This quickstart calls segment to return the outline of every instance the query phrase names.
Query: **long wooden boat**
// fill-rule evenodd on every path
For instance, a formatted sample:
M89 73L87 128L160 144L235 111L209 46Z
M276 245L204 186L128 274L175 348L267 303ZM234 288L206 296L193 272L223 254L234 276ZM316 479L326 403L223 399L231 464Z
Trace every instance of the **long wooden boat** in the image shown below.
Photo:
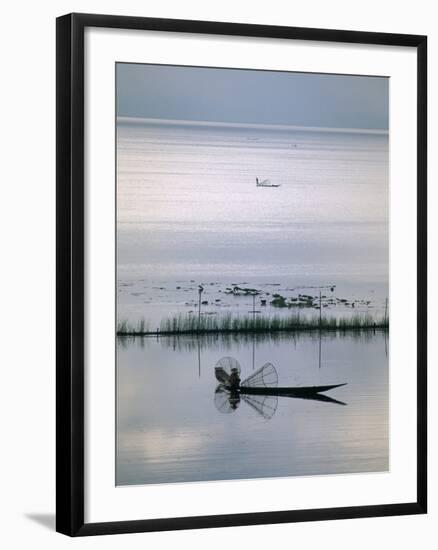
M310 396L331 390L346 385L346 382L341 384L318 386L285 387L260 387L240 386L237 391L242 394L255 395L292 396L301 397Z

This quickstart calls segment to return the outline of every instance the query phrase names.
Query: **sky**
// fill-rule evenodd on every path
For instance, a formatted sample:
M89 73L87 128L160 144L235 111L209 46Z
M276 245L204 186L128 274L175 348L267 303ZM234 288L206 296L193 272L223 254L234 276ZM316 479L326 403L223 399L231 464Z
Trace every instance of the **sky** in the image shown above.
M117 116L129 117L246 124L288 125L317 127L388 130L389 78L379 77L336 75L231 69L117 63L116 69L117 103Z

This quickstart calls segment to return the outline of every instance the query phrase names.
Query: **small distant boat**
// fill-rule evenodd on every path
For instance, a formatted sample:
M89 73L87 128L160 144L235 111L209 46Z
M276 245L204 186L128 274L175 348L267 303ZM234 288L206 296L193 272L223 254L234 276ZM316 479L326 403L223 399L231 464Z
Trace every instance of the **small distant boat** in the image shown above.
M275 188L280 187L280 184L272 184L269 179L266 179L262 181L259 181L258 177L256 177L256 186L259 187L271 187Z

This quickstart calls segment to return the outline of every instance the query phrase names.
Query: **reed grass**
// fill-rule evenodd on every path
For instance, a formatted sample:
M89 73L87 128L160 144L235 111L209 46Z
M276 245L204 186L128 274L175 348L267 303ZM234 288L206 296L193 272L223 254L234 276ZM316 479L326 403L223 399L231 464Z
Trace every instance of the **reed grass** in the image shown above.
M140 320L136 324L132 324L125 320L119 321L117 329L117 335L122 336L161 334L165 335L180 334L254 333L288 332L317 330L332 331L341 331L379 329L389 330L389 322L386 317L376 318L366 314L357 314L350 317L341 318L313 316L307 317L296 314L285 316L234 316L230 314L218 317L214 316L203 316L199 320L197 316L180 314L169 318L162 321L159 331L149 331L146 321Z
M117 335L121 335L128 334L134 335L151 334L150 330L149 325L144 319L140 319L137 323L133 324L124 319L125 320L119 320L117 324Z

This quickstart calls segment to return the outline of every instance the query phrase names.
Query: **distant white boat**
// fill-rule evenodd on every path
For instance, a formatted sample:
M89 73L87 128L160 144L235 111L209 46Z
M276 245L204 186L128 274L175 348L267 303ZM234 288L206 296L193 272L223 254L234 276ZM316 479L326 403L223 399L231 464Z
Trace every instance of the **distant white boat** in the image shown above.
M259 181L258 177L256 177L256 186L259 187L274 187L276 188L280 186L280 184L272 184L269 179L266 179L262 181Z

